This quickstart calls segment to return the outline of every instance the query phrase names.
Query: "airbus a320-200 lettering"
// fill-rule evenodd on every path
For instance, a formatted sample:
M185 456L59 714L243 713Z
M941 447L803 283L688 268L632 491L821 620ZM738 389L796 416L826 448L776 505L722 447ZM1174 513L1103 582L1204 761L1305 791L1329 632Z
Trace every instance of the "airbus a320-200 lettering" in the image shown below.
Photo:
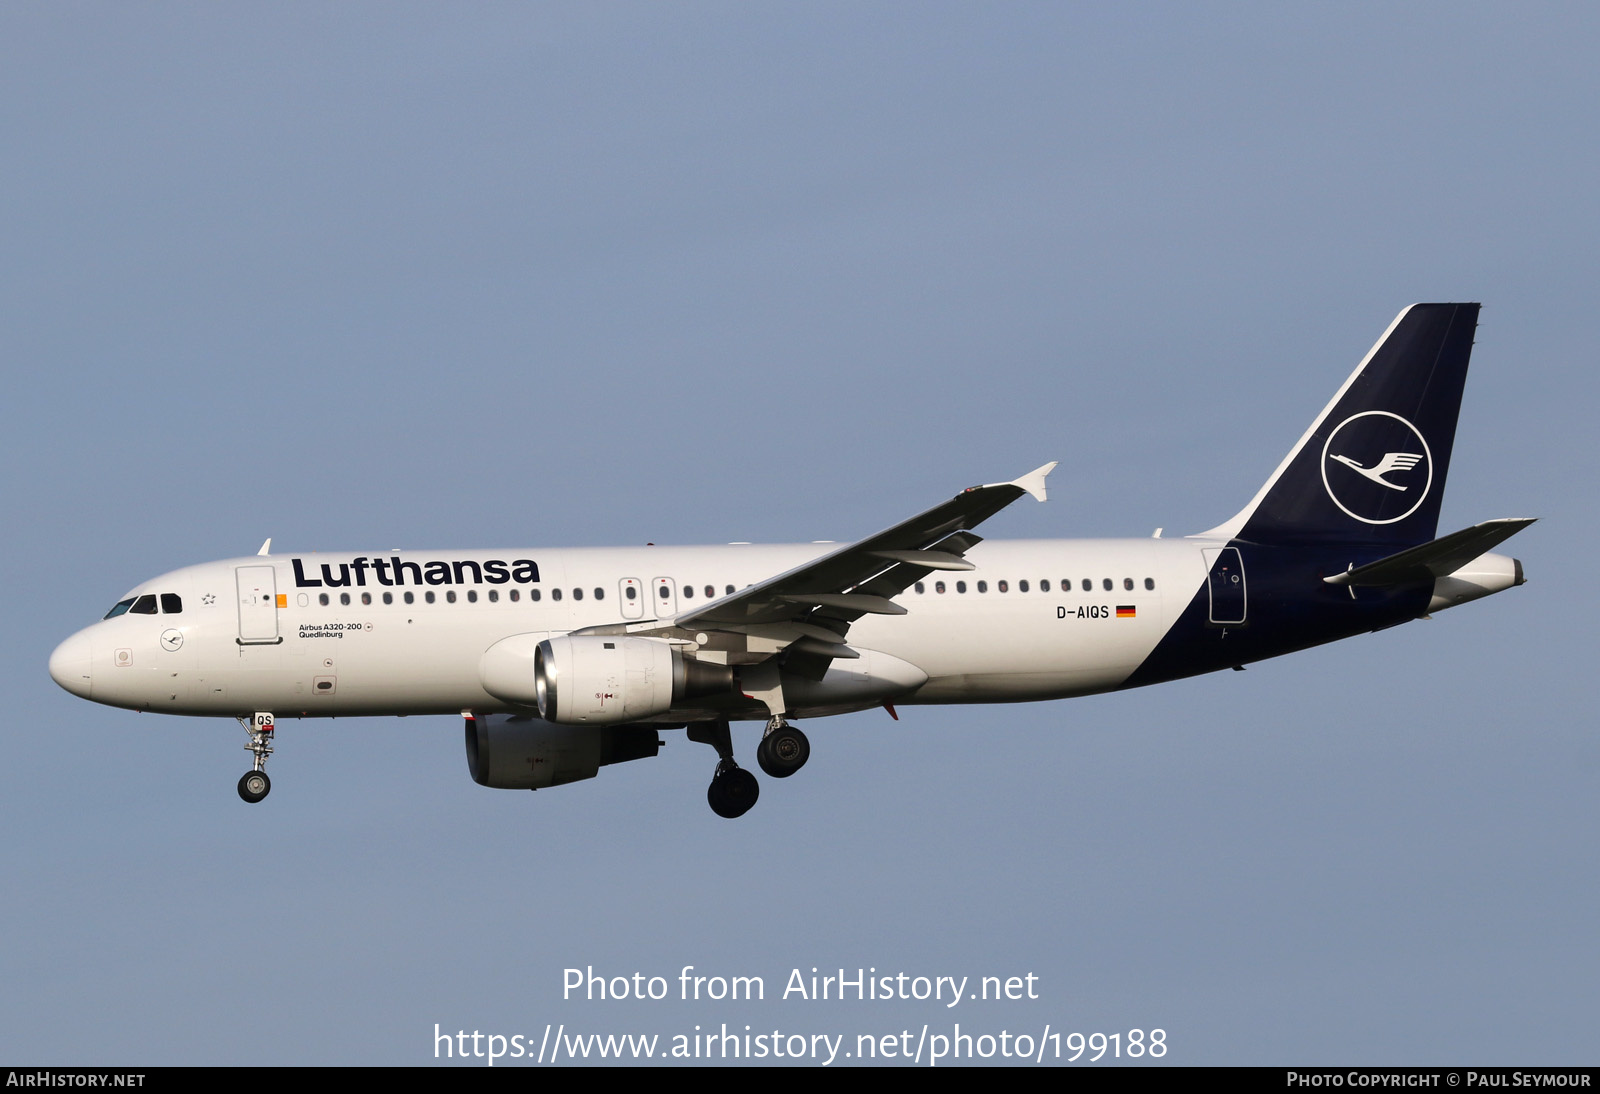
M735 762L729 722L764 722L756 759L768 776L785 779L806 764L811 744L790 720L920 704L1044 701L1148 685L1248 663L1398 624L1524 583L1520 561L1489 552L1531 520L1495 519L1438 538L1437 521L1480 306L1418 303L1401 313L1249 503L1228 522L1183 538L985 541L972 530L1025 494L1044 501L1051 463L1011 482L976 487L847 547L815 544L290 555L261 554L180 569L133 588L102 619L59 644L48 664L53 678L73 695L137 711L238 718L255 761L238 785L244 801L259 802L271 789L265 769L279 718L462 714L469 773L483 786L535 790L593 777L603 765L655 756L664 731L681 728L719 756L707 796L717 815L739 817L757 801L759 782Z

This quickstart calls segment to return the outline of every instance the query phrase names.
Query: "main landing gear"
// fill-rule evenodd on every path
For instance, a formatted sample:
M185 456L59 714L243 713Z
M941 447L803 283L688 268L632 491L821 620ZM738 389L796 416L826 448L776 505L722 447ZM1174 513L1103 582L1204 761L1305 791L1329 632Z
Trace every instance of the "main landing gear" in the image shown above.
M250 741L243 747L254 754L253 769L241 777L237 787L239 795L245 802L254 804L264 799L271 790L271 782L264 769L266 760L273 750L274 718L270 712L257 712L252 721L242 717L238 719L249 735Z
M759 783L751 773L740 767L730 758L719 762L707 792L708 804L717 815L730 819L740 817L754 805L759 796Z
M759 783L750 772L738 766L734 759L728 721L720 720L688 726L688 736L690 740L710 745L717 750L719 758L707 795L708 804L717 815L729 819L741 816L753 806L759 797ZM774 778L785 778L799 770L809 758L809 742L801 730L788 725L780 716L769 720L766 733L757 750L757 760L763 771Z
M786 778L799 770L808 761L810 751L808 739L798 728L789 725L780 718L773 718L769 723L765 734L757 749L757 761L763 772L775 778Z

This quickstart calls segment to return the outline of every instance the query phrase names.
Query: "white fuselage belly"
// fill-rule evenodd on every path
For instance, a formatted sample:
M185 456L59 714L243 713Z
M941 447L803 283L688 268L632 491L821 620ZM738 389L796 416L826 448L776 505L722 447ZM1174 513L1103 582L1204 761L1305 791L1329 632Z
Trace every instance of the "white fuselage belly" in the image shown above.
M181 615L120 615L88 629L95 669L92 699L110 704L178 714L233 715L261 709L306 717L521 711L484 691L479 662L489 646L510 635L571 630L671 616L815 558L830 549L829 544L543 550L528 552L409 551L377 558L466 560L482 572L490 559L536 558L538 583L475 581L443 584L393 583L388 568L351 567L358 555L302 555L301 582L348 579L349 585L299 584L288 557L236 559L183 569L141 585L135 592L173 592L184 598ZM969 552L974 571L933 573L897 598L907 616L865 616L849 629L849 646L887 654L926 672L927 683L892 700L903 703L1002 702L1068 697L1114 689L1141 663L1206 581L1205 540L1130 540L986 541ZM271 565L278 641L264 640L259 608L243 644L242 569ZM629 581L638 592L632 602L623 595Z

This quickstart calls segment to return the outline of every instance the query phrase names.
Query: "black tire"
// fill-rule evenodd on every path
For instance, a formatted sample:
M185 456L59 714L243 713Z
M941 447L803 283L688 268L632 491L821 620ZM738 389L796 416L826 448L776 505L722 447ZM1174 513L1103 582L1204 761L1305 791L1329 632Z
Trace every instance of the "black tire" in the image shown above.
M270 780L264 771L250 771L241 777L238 784L238 792L241 799L248 803L256 803L262 800L269 794L271 786Z
M759 795L759 784L755 777L744 769L735 767L714 776L707 793L708 804L718 816L729 819L740 817L754 805Z
M804 733L792 726L785 726L765 736L757 749L758 764L767 775L776 778L787 778L802 768L809 758L810 751L809 742Z

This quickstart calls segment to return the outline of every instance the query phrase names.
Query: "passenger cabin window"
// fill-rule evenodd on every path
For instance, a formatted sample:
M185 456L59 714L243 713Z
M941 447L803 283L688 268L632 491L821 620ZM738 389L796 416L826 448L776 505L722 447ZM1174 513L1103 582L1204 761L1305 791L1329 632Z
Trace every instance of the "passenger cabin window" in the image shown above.
M1148 577L1144 579L1144 586L1146 590L1154 590L1155 584L1152 578Z

